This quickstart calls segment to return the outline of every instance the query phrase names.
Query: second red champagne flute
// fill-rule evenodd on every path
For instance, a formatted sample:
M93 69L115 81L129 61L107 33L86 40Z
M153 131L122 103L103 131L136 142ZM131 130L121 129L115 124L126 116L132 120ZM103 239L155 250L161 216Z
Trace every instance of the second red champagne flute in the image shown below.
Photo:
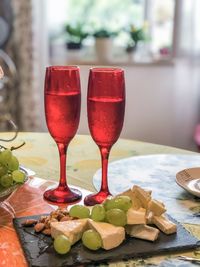
M44 198L49 201L60 203L72 203L80 199L81 199L82 195L80 191L76 189L69 188L67 184L66 177L66 153L68 145L75 135L79 124L81 99L80 85L79 68L75 66L51 66L46 69L45 86L45 113L48 130L55 141L58 147L60 158L60 179L58 187L54 189L47 190L44 194Z
M88 196L83 200L86 205L94 205L103 202L107 196L111 195L109 191L108 184L107 176L108 160L110 151L112 146L118 139L122 129L124 119L125 105L125 90L124 71L119 68L92 68L89 75L88 92L87 99L88 121L90 132L93 139L99 147L101 155L102 163L102 175L101 186L100 191L96 194L92 194Z

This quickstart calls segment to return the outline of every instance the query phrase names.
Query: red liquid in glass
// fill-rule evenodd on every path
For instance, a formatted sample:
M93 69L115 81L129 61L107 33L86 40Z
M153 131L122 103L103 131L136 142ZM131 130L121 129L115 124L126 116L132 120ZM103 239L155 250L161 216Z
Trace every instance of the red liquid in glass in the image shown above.
M118 139L122 129L124 118L125 102L125 98L113 97L92 97L88 99L88 119L91 135L94 140L101 149L104 160L104 164L108 165L108 160L109 152L112 146ZM96 194L87 196L83 202L87 205L94 205L103 202L110 194L110 193L107 187L107 179L105 180L107 174L107 170L104 169L103 173L104 172L102 180L104 179L103 184L105 185L101 189L101 191Z
M110 147L116 142L119 137L123 125L124 115L125 99L116 97L116 98L107 97L101 98L103 97L93 97L88 99L88 118L90 131L93 138L97 145L105 147Z
M76 133L78 127L80 114L80 104L81 98L80 93L76 92L64 93L66 94L60 93L61 94L47 93L45 95L45 109L47 125L50 133L57 143L69 143Z
M67 93L45 93L45 110L47 125L50 133L60 148L63 152L63 156L60 156L64 169L65 163L65 148L69 143L75 135L78 127L80 114L80 106L81 96L79 92L69 92ZM53 202L62 203L70 203L75 202L81 198L81 194L78 190L73 188L69 188L66 182L65 170L61 168L62 177L59 185L57 189L49 190L44 193L44 197L48 200Z

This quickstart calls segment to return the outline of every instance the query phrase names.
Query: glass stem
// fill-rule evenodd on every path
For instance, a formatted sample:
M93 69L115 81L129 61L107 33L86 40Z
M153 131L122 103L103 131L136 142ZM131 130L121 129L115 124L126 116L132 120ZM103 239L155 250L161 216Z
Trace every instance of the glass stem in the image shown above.
M102 176L101 187L101 191L105 192L106 193L110 194L108 186L107 174L108 170L108 163L109 155L111 147L107 148L108 147L100 147L101 156L102 164Z
M66 159L67 145L62 143L57 143L58 148L59 152L60 160L60 176L59 187L60 189L64 189L68 188L66 180Z

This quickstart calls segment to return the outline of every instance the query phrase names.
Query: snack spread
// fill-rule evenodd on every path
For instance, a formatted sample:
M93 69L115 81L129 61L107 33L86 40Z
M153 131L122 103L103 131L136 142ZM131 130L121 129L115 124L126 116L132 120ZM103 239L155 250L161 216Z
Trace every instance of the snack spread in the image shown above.
M54 249L60 254L67 253L75 243L82 239L83 245L92 251L101 248L109 250L119 246L126 239L126 234L131 237L145 240L153 242L159 237L159 232L161 231L166 234L172 234L176 232L177 226L167 218L164 214L166 211L165 205L161 202L152 198L152 192L145 190L140 187L135 185L134 187L114 197L106 199L102 205L94 205L91 210L87 206L79 205L75 205L71 207L69 211L66 209L58 209L54 211L48 216L42 216L39 221L25 221L23 225L27 226L35 224L34 228L36 232L41 232L47 235L51 235L54 240Z

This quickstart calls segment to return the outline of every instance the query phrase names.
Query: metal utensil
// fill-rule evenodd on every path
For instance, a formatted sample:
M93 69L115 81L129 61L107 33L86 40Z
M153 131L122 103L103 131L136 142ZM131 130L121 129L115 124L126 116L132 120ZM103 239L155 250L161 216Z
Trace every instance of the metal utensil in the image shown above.
M178 259L191 262L195 263L200 264L200 259L191 257L183 256L179 256Z

